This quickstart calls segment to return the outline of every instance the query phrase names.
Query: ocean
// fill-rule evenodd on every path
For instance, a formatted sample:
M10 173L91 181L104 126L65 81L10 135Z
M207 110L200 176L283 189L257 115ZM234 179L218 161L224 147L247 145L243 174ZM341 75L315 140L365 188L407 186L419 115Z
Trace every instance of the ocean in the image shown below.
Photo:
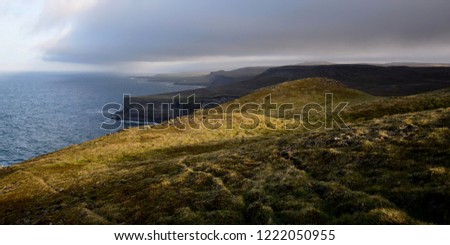
M73 74L61 73L12 73L0 75L0 165L6 166L21 162L43 154L49 153L73 144L78 144L107 134L112 132L100 128L101 124L107 119L103 117L102 110L103 105L113 102L122 104L123 94L129 94L135 96L155 94L178 91L195 88L195 86L186 86L165 82L150 82L140 79L134 79L129 76L91 73L77 73Z

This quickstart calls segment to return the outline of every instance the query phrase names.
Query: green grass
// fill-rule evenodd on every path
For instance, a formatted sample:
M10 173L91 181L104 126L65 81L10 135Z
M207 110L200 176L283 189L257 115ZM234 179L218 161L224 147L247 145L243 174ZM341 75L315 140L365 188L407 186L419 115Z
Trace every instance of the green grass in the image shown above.
M0 170L0 224L7 224L403 224L450 224L449 204L450 196L450 154L448 150L450 143L449 119L450 115L449 91L445 90L409 97L379 98L349 89L329 79L307 79L284 83L274 87L262 89L238 100L242 102L261 102L264 96L271 92L273 101L280 103L292 102L298 107L310 102L321 102L325 92L335 93L335 102L350 101L350 107L344 112L350 128L345 130L269 130L262 127L255 129L225 129L177 130L172 121L167 129L149 128L145 130L131 129L77 145ZM277 128L282 126L284 118L277 118ZM235 115L237 122L243 118Z

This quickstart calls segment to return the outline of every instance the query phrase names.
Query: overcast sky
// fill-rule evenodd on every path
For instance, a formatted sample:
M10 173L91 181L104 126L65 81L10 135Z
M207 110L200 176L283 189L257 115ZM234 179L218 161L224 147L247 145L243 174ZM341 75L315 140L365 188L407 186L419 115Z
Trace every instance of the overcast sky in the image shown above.
M153 73L187 71L206 71L218 69L230 69L245 66L294 64L306 61L355 62L382 62L405 61L450 63L450 0L442 0L248 0L60 0L0 0L0 71L51 70L91 70Z

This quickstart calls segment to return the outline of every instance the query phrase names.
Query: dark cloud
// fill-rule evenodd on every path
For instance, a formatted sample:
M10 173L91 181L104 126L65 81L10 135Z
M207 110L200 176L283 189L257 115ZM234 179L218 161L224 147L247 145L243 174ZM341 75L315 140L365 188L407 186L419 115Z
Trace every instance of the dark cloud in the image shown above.
M148 61L173 61L197 59L201 57L291 56L314 57L331 60L337 57L353 57L378 59L382 58L391 59L402 57L434 59L441 62L450 60L450 0L384 0L372 1L350 0L278 0L230 0L226 1L204 0L170 0L152 1L122 0L120 1L101 1L93 8L79 16L73 24L71 32L65 37L44 50L44 60L83 63L106 63Z

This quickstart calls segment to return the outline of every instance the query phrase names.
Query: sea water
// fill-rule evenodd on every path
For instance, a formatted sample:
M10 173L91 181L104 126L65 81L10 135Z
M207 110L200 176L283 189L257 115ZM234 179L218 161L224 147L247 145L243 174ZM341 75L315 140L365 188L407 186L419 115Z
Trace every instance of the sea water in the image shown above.
M137 96L179 91L193 88L193 86L175 85L169 82L148 82L143 79L134 79L129 76L92 73L78 73L74 74L60 73L13 73L8 74L0 74L0 165L6 166L24 161L37 156L55 151L73 144L78 144L112 132L101 128L101 123L108 119L103 117L102 110L103 105L112 102L122 104L123 94L129 94L133 96Z

